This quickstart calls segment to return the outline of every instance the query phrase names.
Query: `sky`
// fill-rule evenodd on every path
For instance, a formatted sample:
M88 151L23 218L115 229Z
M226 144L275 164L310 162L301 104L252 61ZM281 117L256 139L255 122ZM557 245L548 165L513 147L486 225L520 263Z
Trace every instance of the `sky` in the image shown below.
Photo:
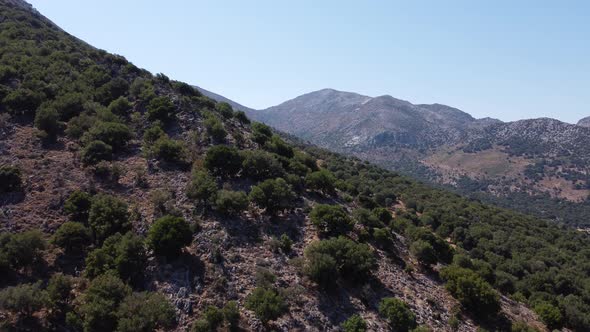
M138 66L215 92L251 108L262 109L306 93L324 88L355 92L370 96L389 95L415 103L440 103L459 108L479 118L487 116L509 121L527 118L550 117L573 123L590 113L590 1L483 1L301 0L267 0L255 1L233 0L164 1L146 0L28 0L43 14L70 33L97 47L123 56Z

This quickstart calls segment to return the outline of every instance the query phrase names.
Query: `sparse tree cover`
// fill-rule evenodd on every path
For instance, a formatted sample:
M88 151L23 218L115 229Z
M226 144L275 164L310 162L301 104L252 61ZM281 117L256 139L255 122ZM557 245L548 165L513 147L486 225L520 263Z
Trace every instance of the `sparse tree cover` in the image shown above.
M268 179L258 185L253 187L249 195L249 200L261 208L265 209L269 214L274 215L282 211L293 208L296 197L292 190L290 185L282 178L275 179Z
M379 313L388 321L391 328L395 331L407 332L408 331L416 326L415 318L415 314L411 311L409 307L406 303L399 299L389 297L382 299L379 305Z
M319 233L325 236L335 236L347 233L352 230L353 222L347 213L341 206L337 205L317 204L310 213L310 218L312 222L318 230Z
M21 173L20 169L14 166L4 165L0 165L0 193L13 192L20 190L22 182L21 179Z
M127 204L116 197L104 194L98 194L93 199L89 214L88 224L93 234L94 239L99 243L101 243L108 237L118 232L123 233L127 232L130 228L128 209Z
M155 221L149 231L147 241L149 245L157 255L161 255L171 259L174 258L180 254L182 248L188 245L192 242L192 232L189 224L182 217L166 216Z
M212 146L207 152L205 159L204 165L209 171L218 176L228 177L236 175L240 171L242 163L242 158L237 149L233 147L223 146Z

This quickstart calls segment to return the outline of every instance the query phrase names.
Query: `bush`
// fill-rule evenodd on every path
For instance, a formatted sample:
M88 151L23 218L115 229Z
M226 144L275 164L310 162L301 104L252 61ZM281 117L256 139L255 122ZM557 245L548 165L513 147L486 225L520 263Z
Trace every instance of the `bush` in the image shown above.
M325 236L335 236L345 234L354 228L352 221L349 217L344 208L338 205L317 204L313 209L309 215L312 222L318 230L319 233Z
M220 114L225 118L228 119L232 118L234 114L233 109L230 104L229 104L226 102L218 102L215 107L217 111Z
M358 208L353 211L353 216L357 223L358 223L367 227L383 227L384 225L370 210L363 208Z
M360 315L356 314L350 317L340 325L345 332L363 332L367 331L367 323Z
M61 128L58 112L54 109L50 107L41 107L36 113L34 121L34 125L40 130L44 131L48 137L53 138L58 134Z
M55 313L63 314L67 309L72 296L73 285L72 278L64 275L60 273L55 273L57 274L52 275L47 285L46 290L46 298L48 307Z
M119 77L117 77L96 89L95 96L96 100L104 105L108 105L112 101L117 98L126 94L129 89L129 85L127 81Z
M147 241L156 254L165 256L169 258L173 258L178 255L179 255L182 248L189 245L192 241L192 234L190 226L182 217L166 216L156 220L149 230Z
M240 314L237 303L236 301L228 301L222 310L225 321L227 322L230 328L230 330L232 330L238 327L240 316Z
M125 147L127 143L131 138L131 131L126 125L119 123L98 121L100 122L95 123L83 137L83 142L101 141L111 146L114 151L118 151Z
M182 162L185 156L186 152L185 147L183 142L178 140L172 140L167 137L161 137L153 145L152 149L154 156L167 162L175 163Z
M293 242L289 236L287 234L283 233L280 238L279 243L280 248L284 253L288 253L291 252L292 248Z
M187 187L187 197L202 202L209 204L213 204L216 200L218 189L217 184L214 178L208 173L204 171L196 171L192 176L191 181Z
M294 204L296 197L291 188L284 179L278 178L273 180L273 179L266 180L258 185L253 187L249 195L249 200L265 210L270 214L274 215L281 211L291 208Z
M117 311L120 304L127 296L131 294L131 289L116 276L109 274L105 274L93 280L83 295L83 300L80 308L80 312L83 319L83 327L85 332L115 331L118 319L117 315Z
M0 252L10 266L17 269L30 267L42 260L42 255L41 251L47 247L42 233L37 230L31 230L15 234L5 233L0 239Z
M23 284L16 286L8 287L0 291L0 308L17 314L26 317L30 317L35 312L39 310L43 307L45 296L44 292L41 290L40 283L34 284Z
M169 121L173 118L176 108L172 101L167 97L157 97L152 99L149 103L147 107L147 112L148 120L153 121L159 120L165 123Z
M129 232L124 235L118 233L106 239L101 247L90 252L86 259L86 269L84 273L86 277L95 278L102 274L109 273L114 274L125 281L133 283L137 285L143 281L143 273L146 263L146 255L144 247L144 242L142 238Z
M313 280L324 286L334 285L334 277L348 278L350 280L358 280L366 277L374 267L376 263L375 258L369 246L365 244L358 244L347 238L340 236L341 237L313 242L306 248L304 253L305 261L304 269L307 275Z
M248 207L248 197L244 192L238 191L222 190L218 192L217 197L215 201L215 209L223 214L228 215L237 215Z
M401 300L394 298L388 297L390 298L383 298L379 305L379 313L388 321L391 328L396 331L400 331L404 332L410 330L416 326L415 318L415 314L412 312L407 304Z
M220 176L229 177L237 174L241 168L242 159L237 149L233 147L223 146L215 146L210 148L207 152L204 163L205 168L214 174Z
M563 322L563 318L561 313L559 309L551 304L546 302L542 302L534 306L534 310L539 316L544 323L551 329L556 329L562 326Z
M292 147L286 143L277 135L273 135L270 140L264 145L264 148L272 152L284 157L288 158L292 158L294 155L294 151Z
M51 108L55 110L59 115L59 119L66 121L78 115L84 111L84 104L87 98L82 93L67 93L56 97L54 101L53 101L47 105L46 104L42 105L42 108Z
M93 199L89 215L88 223L95 240L100 243L110 236L118 232L120 233L124 233L130 230L131 226L128 220L128 208L126 203L116 197L104 194L98 194Z
M66 200L64 204L64 212L70 216L73 220L81 222L87 222L89 213L91 207L92 201L92 196L88 193L81 191L77 190L72 192Z
M147 129L145 131L143 137L143 142L147 149L148 150L150 149L152 144L153 144L161 138L163 137L167 137L167 135L166 134L158 123L155 123Z
M488 283L484 281L481 277L471 270L454 266L450 266L442 269L440 275L446 282L446 289L464 306L479 316L493 315L497 313L499 309L499 296Z
M109 104L108 109L110 112L118 116L124 116L129 114L132 108L132 104L129 102L127 98L123 97L119 97L119 98L114 100Z
M77 139L81 137L87 131L96 123L96 117L91 116L85 113L83 113L78 116L71 119L67 122L67 127L65 132L69 137Z
M410 251L413 256L417 258L419 262L424 265L430 265L436 263L437 261L436 253L434 249L431 244L427 242L422 240L418 240L413 242L410 247Z
M258 150L249 150L242 153L243 160L242 164L243 174L248 177L257 180L262 180L272 178L282 177L285 172L278 159L270 153Z
M84 251L87 245L91 243L91 235L89 230L82 224L78 222L65 222L60 226L56 232L53 237L53 243L58 246L63 248L67 253L70 253L78 251Z
M255 142L261 145L264 145L272 136L272 131L270 127L264 124L258 122L254 122L251 127L252 133L252 137Z
M39 106L45 97L42 93L33 91L29 89L19 88L11 92L3 99L3 103L12 114L19 115L32 115Z
M276 290L258 287L250 294L246 298L245 303L245 307L255 313L257 318L261 320L265 325L268 321L276 319L286 312L287 306L282 297Z
M91 142L86 145L82 151L81 155L81 159L84 164L89 165L94 165L102 161L109 161L112 159L112 155L113 151L111 146L101 141L97 140Z
M381 223L385 225L389 225L389 224L393 219L391 212L385 208L377 208L373 209L372 213Z
M5 165L0 165L0 193L13 192L17 191L21 189L21 171L17 167Z
M246 112L240 111L236 111L234 115L234 116L237 120L243 124L248 124L251 122L245 113Z
M175 325L175 312L174 308L166 298L166 297L160 294L151 292L142 292L140 293L134 293L124 298L119 307L116 314L118 319L117 328L117 332L149 332L159 330L169 330Z
M218 118L213 115L210 115L205 118L204 125L209 136L216 142L223 142L227 134L222 123Z

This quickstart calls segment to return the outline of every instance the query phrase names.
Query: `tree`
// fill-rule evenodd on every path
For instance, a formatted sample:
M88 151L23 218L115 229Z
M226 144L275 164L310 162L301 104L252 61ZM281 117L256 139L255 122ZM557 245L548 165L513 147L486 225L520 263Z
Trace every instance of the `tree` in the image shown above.
M112 155L113 151L111 146L102 141L96 140L87 144L82 151L81 155L81 159L84 164L89 165L94 165L101 161L108 161L112 159Z
M132 104L129 102L127 98L123 97L119 97L111 102L108 107L108 110L114 114L118 116L123 116L128 115L132 108Z
M337 205L317 204L309 214L311 221L321 234L325 236L335 236L345 234L350 231L351 231L353 226L352 221L342 206Z
M155 221L148 233L147 243L153 249L156 254L165 256L168 258L173 258L180 254L181 249L192 242L192 233L189 225L182 217L166 216Z
M236 301L228 301L222 310L225 321L229 324L230 330L233 330L238 327L240 316L240 314L237 303Z
M34 121L34 125L40 130L44 131L48 137L53 138L58 134L61 128L59 120L59 115L57 111L53 108L49 107L41 107L36 113Z
M74 92L70 92L58 96L51 102L47 106L46 104L42 105L42 108L51 108L55 110L59 115L59 119L66 121L70 119L75 116L77 116L84 111L84 104L86 100L86 96L81 93Z
M12 114L19 115L33 115L36 110L39 106L45 97L43 93L31 91L30 89L22 88L11 91L3 100L3 103Z
M149 332L157 330L169 330L174 326L175 320L175 310L168 300L162 295L158 293L148 292L142 292L138 293L134 293L124 298L117 310L116 315L118 319L117 326L117 332Z
M258 185L253 187L249 195L249 200L265 210L270 214L274 215L281 211L292 207L296 198L296 197L292 190L290 185L282 178L278 178L276 179L268 179Z
M101 141L111 146L114 151L118 151L125 147L127 143L131 138L131 130L125 125L120 123L97 121L82 138L83 142Z
M64 212L70 216L73 220L81 222L87 222L89 213L91 207L92 201L92 197L89 193L78 190L74 190L66 200L64 204Z
M215 209L223 214L228 215L237 215L248 207L248 197L243 191L239 191L222 190L218 192L217 197L215 201Z
M249 310L253 311L260 320L265 324L269 321L276 319L286 312L287 306L280 294L274 289L262 288L258 287L250 294L246 298L245 303L245 307Z
M534 310L539 316L544 323L551 329L555 329L561 327L563 323L563 319L560 309L547 302L542 302L534 306Z
M173 163L182 162L185 156L186 152L185 146L182 141L176 140L172 140L165 136L158 138L153 145L151 149L153 153L156 157L165 161Z
M83 320L84 332L115 331L118 319L117 315L117 311L120 304L127 296L131 294L131 289L117 277L111 274L104 274L92 280L88 288L83 295L83 301L80 310Z
M415 314L412 312L407 304L401 300L394 298L389 297L382 299L379 305L379 313L386 319L387 319L392 329L396 331L400 331L405 332L415 327L416 325L415 318Z
M436 263L437 261L436 253L433 248L431 244L425 241L421 240L417 240L412 243L410 247L410 251L418 260L421 264L426 265L430 265Z
M218 189L217 184L214 178L205 171L197 171L193 173L191 181L187 187L186 191L189 198L202 202L209 204L212 204L216 201Z
M41 232L38 230L32 230L14 234L9 234L0 241L1 248L0 252L3 252L10 266L16 269L30 267L42 260L41 251L46 248L46 243Z
M160 123L156 122L156 123L152 124L149 128L145 130L143 137L143 140L144 146L148 147L149 151L149 147L153 144L159 139L167 136L165 132L163 130Z
M0 291L0 308L6 310L13 312L25 317L30 317L35 312L39 310L43 307L45 295L40 286L40 282L33 284L23 284L16 286L8 287Z
M292 147L286 143L277 135L273 135L269 142L268 140L264 146L265 150L266 149L281 156L288 158L292 158L294 155L294 151Z
M65 222L60 226L56 232L53 237L53 243L58 246L63 248L68 253L83 251L87 245L91 243L91 234L89 230L81 223L77 222Z
M356 314L350 317L340 325L343 328L344 332L363 332L367 331L367 323L360 315Z
M237 174L241 168L242 158L236 148L225 146L212 146L207 152L204 163L205 168L217 176L229 177Z
M67 309L72 296L73 285L72 278L64 275L60 273L55 273L57 274L52 275L47 285L46 290L46 298L48 307L53 311L53 314L58 314L63 315Z
M210 137L216 142L223 142L227 134L222 123L218 118L211 114L206 117L204 123L207 132Z
M13 192L21 189L22 182L21 179L21 173L20 169L14 166L6 165L0 165L0 193Z
M261 145L264 145L272 136L272 131L270 127L264 124L258 122L254 122L251 127L252 131L252 137L255 142Z
M242 163L243 174L246 176L256 180L262 180L272 178L281 177L286 173L278 159L270 153L258 150L247 150L242 153L243 162Z
M108 237L118 232L126 233L131 227L128 218L128 208L126 203L116 197L105 194L98 194L93 199L92 205L89 214L89 225L95 239L99 244Z
M479 275L471 270L450 265L442 269L440 273L441 278L446 281L446 288L462 305L476 314L481 316L488 315L493 315L497 313L499 309L499 296L488 283L483 280Z
M148 120L153 121L159 120L165 123L169 122L173 118L176 108L173 102L167 97L162 96L154 98L148 103L147 110Z
M240 123L244 124L248 124L251 122L245 113L246 112L240 111L236 111L234 115L234 116Z
M228 119L232 118L234 114L232 106L226 102L218 102L215 107L218 112L225 118Z

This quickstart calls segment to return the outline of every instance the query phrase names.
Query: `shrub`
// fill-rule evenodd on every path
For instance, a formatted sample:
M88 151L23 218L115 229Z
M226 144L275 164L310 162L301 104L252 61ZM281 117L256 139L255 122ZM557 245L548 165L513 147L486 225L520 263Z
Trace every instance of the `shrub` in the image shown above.
M8 287L0 291L0 308L26 317L30 317L35 312L39 310L43 307L45 295L41 289L39 282L35 284L23 284L16 286Z
M12 114L19 115L32 115L39 106L45 97L42 93L33 91L29 89L23 88L19 88L11 92L3 99L3 103Z
M218 118L213 115L210 115L205 118L204 125L208 134L214 141L219 142L223 142L227 134L222 123Z
M66 121L79 114L84 111L84 105L86 98L83 94L74 92L72 93L67 93L56 97L54 101L53 101L47 105L42 105L42 108L51 108L55 110L59 115L59 119Z
M248 207L248 197L244 192L238 191L222 190L218 192L217 197L215 201L215 209L223 214L228 215L237 215Z
M293 242L289 236L287 234L283 233L280 238L279 246L284 253L288 253L291 252L292 248Z
M294 151L292 147L286 143L277 135L273 135L270 140L264 145L264 148L272 152L284 157L288 158L292 158L294 155Z
M510 331L513 332L540 332L539 330L533 327L529 326L524 322L520 321L516 322L511 323L511 327Z
M118 232L123 233L130 230L131 226L128 220L128 208L126 203L116 197L104 194L99 194L94 197L89 214L89 226L93 234L95 240L100 243L110 236Z
M416 326L415 318L415 314L412 312L407 304L401 300L394 298L388 297L390 298L383 298L379 305L379 313L388 321L390 326L396 331L408 331Z
M91 235L89 230L82 224L78 222L65 222L60 226L56 232L53 237L53 243L58 246L63 248L68 253L79 251L83 251L87 245L91 243Z
M312 243L306 248L304 253L305 261L304 269L307 275L313 280L324 286L334 285L334 277L340 277L347 278L351 280L358 280L367 276L375 265L376 261L372 252L369 246L365 244L358 244L347 238L341 237L318 241Z
M156 220L149 230L147 241L150 247L153 248L156 254L165 256L169 258L173 258L180 254L181 249L192 242L192 234L190 226L182 217L166 216Z
M15 234L7 234L2 237L0 243L0 252L4 255L6 260L10 266L16 269L30 267L42 260L41 251L46 248L46 243L41 232L37 230L31 230Z
M393 219L391 212L385 208L377 208L373 209L372 213L379 221L385 225L389 225L389 224Z
M193 173L191 181L187 187L187 197L202 202L209 204L213 204L216 200L218 189L217 184L214 178L205 171L198 171Z
M123 97L119 97L111 102L108 107L108 110L112 113L118 116L124 116L129 114L132 108L132 104L129 102L127 98Z
M173 118L176 108L172 101L167 97L157 97L152 99L149 103L147 107L147 112L148 120L153 121L159 120L165 123L169 121Z
M236 301L228 301L222 310L225 321L227 322L230 328L230 330L236 329L239 323L240 315L240 314L237 303Z
M94 165L101 161L108 161L112 159L112 155L113 151L111 146L99 140L95 140L87 144L82 151L81 155L81 159L84 164L89 165Z
M21 189L21 170L14 166L0 165L0 193L13 192L17 191Z
M270 153L258 150L249 150L242 153L243 160L242 164L243 174L248 177L257 180L262 180L272 178L282 177L285 173L283 168L277 158Z
M261 208L265 209L268 213L273 215L279 212L290 208L294 205L294 201L296 197L291 188L284 179L280 178L275 179L268 179L258 185L253 187L249 195L250 200Z
M246 112L240 111L236 111L234 115L234 116L237 120L243 124L248 124L251 122L245 113Z
M129 89L129 85L127 81L119 77L117 77L96 89L95 96L96 100L104 105L108 105L111 101L117 98L126 94Z
M87 131L96 123L96 117L91 116L85 113L83 113L78 116L74 117L67 122L67 126L65 132L69 137L77 139L81 137Z
M542 302L534 306L534 310L539 316L544 323L551 329L555 329L560 327L563 323L563 318L561 313L559 309L551 304L546 302Z
M218 102L215 107L218 112L225 118L227 119L232 118L234 114L233 109L230 104L229 104L226 102Z
M81 191L77 190L72 192L64 204L64 212L70 216L73 220L81 222L87 222L89 213L91 207L92 201L92 196L88 193Z
M119 123L98 121L100 122L95 123L83 137L83 142L101 141L111 146L114 151L118 151L125 147L127 143L131 138L131 131L126 125Z
M252 133L252 137L255 142L261 145L264 145L272 136L272 131L270 127L264 124L258 122L254 122L251 127Z
M258 287L250 294L246 298L245 303L245 307L249 310L253 311L260 320L265 324L269 321L276 319L286 312L287 306L282 297L276 290Z
M425 241L421 240L417 240L411 244L410 249L411 254L415 256L421 264L426 265L430 265L436 263L437 261L436 253L433 248L431 244Z
M124 298L117 310L116 315L118 319L117 328L117 332L149 332L157 330L169 330L174 326L175 320L175 312L174 308L166 298L166 297L160 294L151 292L141 292L139 293L134 293Z
M111 273L116 275L125 281L133 283L137 285L142 281L143 273L146 263L146 256L144 246L144 242L142 238L129 232L124 235L118 233L106 239L101 247L90 252L86 259L86 269L83 274L90 278L94 278L106 273Z
M158 158L163 160L167 162L182 162L185 156L186 152L185 147L183 142L178 140L172 140L167 137L160 137L155 143L152 148L153 154Z
M345 332L363 332L367 331L367 323L360 315L356 314L350 317L340 325Z
M131 294L131 289L116 276L109 274L105 274L93 280L83 295L83 300L80 308L80 312L83 319L83 327L85 332L115 331L118 319L117 314L117 310L120 304L127 296Z
M446 282L446 288L462 305L476 314L483 316L496 314L499 309L499 296L488 283L484 281L481 277L471 270L454 266L450 266L442 269L440 275Z
M153 144L161 138L167 136L166 134L158 123L155 123L147 129L145 131L143 137L143 142L146 147L148 147L148 151L151 146Z
M237 149L233 147L223 146L215 146L210 148L207 152L204 163L205 168L212 172L215 175L227 177L235 175L239 172L242 163L242 159Z
M40 130L44 131L49 137L54 138L59 132L61 128L58 112L54 109L50 107L41 107L36 113L34 121L34 125Z
M64 275L60 273L55 273L57 274L52 275L47 285L46 290L46 298L48 307L54 312L63 314L63 313L68 307L70 300L72 296L73 285L72 278Z
M330 236L345 234L351 230L353 226L352 221L349 217L344 208L338 205L317 204L313 209L309 215L312 222L318 230L321 235Z
M364 208L359 208L353 211L353 216L357 223L358 223L367 227L383 227L384 224L369 210Z

